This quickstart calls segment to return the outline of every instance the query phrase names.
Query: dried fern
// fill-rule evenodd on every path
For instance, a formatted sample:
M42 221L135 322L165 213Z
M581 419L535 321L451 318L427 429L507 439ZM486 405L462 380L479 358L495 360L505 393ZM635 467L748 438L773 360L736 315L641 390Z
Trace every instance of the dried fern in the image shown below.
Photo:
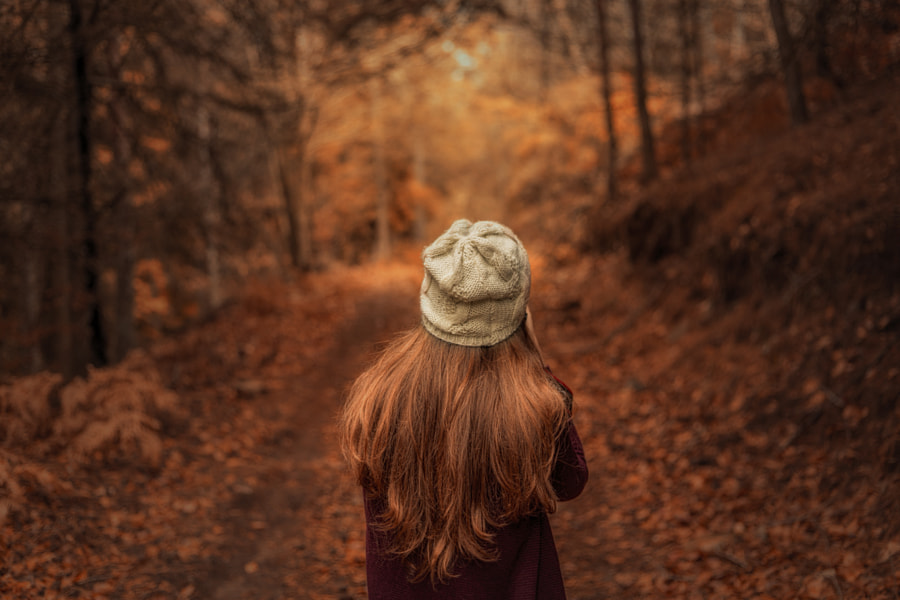
M163 445L160 437L161 419L175 414L178 408L176 395L163 386L152 360L144 353L134 352L116 367L90 370L87 379L77 379L62 388L60 375L47 373L14 379L7 385L0 386L0 525L25 505L26 498L32 494L54 497L78 493L67 480L54 474L46 458L64 448L72 459L80 462L120 460L132 461L154 468L161 464Z
M47 438L45 446L55 449L66 448L72 457L80 461L96 458L103 460L136 460L150 467L158 467L162 454L162 442L160 436L161 421L177 412L177 396L165 388L151 359L144 352L136 351L115 367L90 370L86 379L76 379L60 389L61 376L47 373L15 379L8 385L0 386L0 446L25 449L32 454L41 454L41 450L33 443L38 439ZM12 476L4 471L0 475L12 482Z
M107 456L117 453L138 454L145 464L154 467L159 465L162 453L162 443L157 433L159 425L158 421L139 411L118 412L106 420L91 422L73 439L70 448L72 453L83 460L94 455Z
M19 446L47 433L51 428L54 412L51 403L51 398L57 389L62 379L60 375L51 373L42 373L36 375L18 378L8 385L0 386L0 445L8 447Z
M15 473L14 459L10 454L0 451L0 526L4 523L8 515L13 511L17 509L23 504L24 494L22 487L19 483Z
M61 438L71 440L69 448L72 455L81 460L97 457L107 459L136 457L152 468L158 466L162 456L162 443L159 436L160 416L175 412L177 405L177 396L163 386L153 364L144 353L134 352L118 365L111 368L90 370L88 379L74 381L63 389L61 395L61 414L54 426L55 433Z

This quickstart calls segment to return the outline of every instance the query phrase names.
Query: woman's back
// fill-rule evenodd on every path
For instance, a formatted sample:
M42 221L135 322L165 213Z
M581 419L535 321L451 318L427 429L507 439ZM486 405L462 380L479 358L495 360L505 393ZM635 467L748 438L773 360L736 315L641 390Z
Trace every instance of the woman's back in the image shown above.
M588 476L580 441L570 416L571 393L544 368L536 341L524 324L531 277L524 248L509 230L493 223L472 225L462 220L424 251L426 274L422 290L423 324L390 343L374 365L355 381L342 416L342 445L365 493L367 526L367 574L370 598L564 598L563 584L547 514L555 510L557 500L566 500L580 494Z

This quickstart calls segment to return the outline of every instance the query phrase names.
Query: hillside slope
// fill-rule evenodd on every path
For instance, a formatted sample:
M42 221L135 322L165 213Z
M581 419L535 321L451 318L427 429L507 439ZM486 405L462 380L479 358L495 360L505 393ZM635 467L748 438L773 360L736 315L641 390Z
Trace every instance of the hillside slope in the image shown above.
M639 197L598 211L584 237L599 252L547 265L538 297L545 296L550 352L563 360L583 398L581 419L595 467L590 499L563 515L575 530L597 540L590 549L566 543L580 581L576 597L592 598L594 588L618 597L691 597L699 592L716 597L840 597L888 597L900 574L900 182L900 80L895 77L853 91L854 96L805 126L726 150L644 191Z

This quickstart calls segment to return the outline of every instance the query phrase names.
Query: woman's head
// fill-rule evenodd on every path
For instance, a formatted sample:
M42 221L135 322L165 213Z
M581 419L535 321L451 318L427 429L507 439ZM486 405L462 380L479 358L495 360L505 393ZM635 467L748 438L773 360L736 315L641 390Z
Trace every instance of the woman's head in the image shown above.
M524 319L529 298L531 278L528 256L523 245L511 230L501 224L489 221L472 222L458 219L450 228L423 251L424 277L420 293L423 324L431 334L449 343L466 346L491 346L508 338L520 325Z
M422 324L389 343L374 363L352 386L341 421L342 446L358 480L372 499L382 506L377 526L389 533L390 551L410 564L414 578L448 579L457 560L491 560L493 530L537 511L554 511L556 499L550 479L558 437L569 418L564 399L545 374L539 348L524 326L530 283L528 256L513 232L497 223L458 221L423 252L425 275L421 292Z

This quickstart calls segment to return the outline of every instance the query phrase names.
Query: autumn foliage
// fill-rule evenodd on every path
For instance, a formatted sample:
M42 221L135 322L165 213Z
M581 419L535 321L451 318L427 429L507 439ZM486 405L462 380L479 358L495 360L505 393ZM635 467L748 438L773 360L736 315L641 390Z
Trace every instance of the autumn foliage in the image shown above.
M864 90L849 104L822 117L831 127L775 136L752 151L724 155L694 172L615 207L565 245L534 225L532 217L561 228L537 207L519 214L521 236L530 243L535 275L533 306L548 361L576 392L576 415L593 473L584 496L561 507L553 522L570 597L623 597L894 598L900 573L900 490L897 323L900 318L896 247L897 137L879 134L900 127L893 110L900 88L893 82ZM395 263L333 270L305 277L292 284L250 283L239 301L222 309L212 321L159 341L117 366L64 385L54 374L12 379L1 388L3 513L0 585L5 597L166 598L363 598L365 589L361 500L334 445L334 416L345 388L380 340L415 322L419 267L415 249ZM579 252L577 243L604 249ZM654 210L640 208L655 197Z
M88 211L74 209L71 55L72 39L63 4L28 0L0 10L0 75L8 74L13 98L0 109L0 137L18 144L0 168L0 463L0 598L194 599L366 598L363 500L336 446L335 419L347 387L386 338L417 322L421 247L457 217L499 219L513 228L528 248L534 275L531 306L544 353L555 373L575 391L575 414L592 474L583 496L561 505L552 520L569 598L896 599L900 594L900 97L897 8L889 3L820 3L799 29L795 2L786 6L801 52L810 122L793 127L765 25L765 2L705 3L710 41L694 79L694 103L678 106L673 3L657 2L647 43L659 178L640 183L639 112L632 101L624 3L611 3L612 87L620 156L614 173L603 173L608 147L593 55L593 3L572 3L544 30L534 1L518 13L502 2L442 3L358 2L319 12L320 3L225 3L230 11L184 12L179 2L101 3L82 39L93 51L93 142ZM109 331L112 366L89 367L92 305ZM86 286L86 216L96 216L95 281ZM604 197L609 175L618 176L618 197Z

